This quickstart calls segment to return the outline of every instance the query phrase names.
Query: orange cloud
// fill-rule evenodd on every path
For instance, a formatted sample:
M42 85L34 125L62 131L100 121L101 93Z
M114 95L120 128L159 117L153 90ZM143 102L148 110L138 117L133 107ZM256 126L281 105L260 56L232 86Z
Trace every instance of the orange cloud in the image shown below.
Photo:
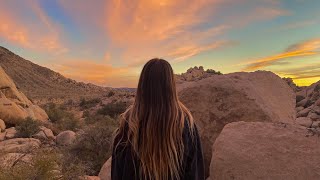
M68 49L64 47L59 37L58 28L51 22L49 18L39 5L39 2L35 0L36 1L28 1L18 2L24 9L20 11L17 10L15 13L9 11L12 7L17 6L16 2L12 1L5 1L1 3L0 10L0 37L12 44L14 44L22 47L40 51L44 51L49 52L55 54L65 53ZM30 13L37 18L31 20L26 18L30 16Z
M207 51L213 50L233 44L232 42L225 42L221 41L223 42L216 42L208 45L200 46L194 45L186 46L182 46L169 53L169 57L173 58L174 63L175 62L179 62L184 60L201 53Z
M247 71L252 71L266 67L271 65L276 62L289 58L303 56L308 56L320 54L320 39L313 39L307 41L290 46L285 52L279 54L264 58L243 64L247 66L242 70Z
M61 60L50 66L53 67L52 68L67 77L73 79L84 82L90 82L99 85L103 86L122 87L128 86L134 88L137 82L138 75L133 73L129 68L114 67L110 65L103 63L98 63L93 60Z
M132 0L128 1L116 0L101 1L93 3L88 3L84 0L78 0L76 4L72 1L64 0L59 0L59 3L70 16L80 25L89 31L91 37L92 31L100 33L102 29L106 38L110 44L108 51L117 51L117 61L130 66L140 66L148 59L155 57L169 57L176 52L181 51L185 49L186 53L173 58L181 61L203 52L217 48L207 48L208 44L214 44L229 40L218 37L230 30L242 27L254 21L268 20L276 17L291 14L287 11L281 9L279 1L262 0L257 3L250 0L232 1L234 0ZM244 8L243 11L232 11L232 9L238 5ZM101 41L102 38L93 40L96 42Z

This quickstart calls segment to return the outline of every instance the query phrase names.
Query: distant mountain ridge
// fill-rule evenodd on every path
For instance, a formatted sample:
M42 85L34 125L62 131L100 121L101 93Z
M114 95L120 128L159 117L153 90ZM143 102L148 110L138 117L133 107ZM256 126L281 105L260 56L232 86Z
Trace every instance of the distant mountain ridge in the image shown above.
M15 54L9 50L5 48L0 46L0 65L5 71L13 80L19 89L29 97L32 99L40 99L61 98L65 99L67 98L82 97L100 95L109 91L112 88L102 87L88 83L78 82L74 80L67 78L60 74L51 70L48 68L40 66Z

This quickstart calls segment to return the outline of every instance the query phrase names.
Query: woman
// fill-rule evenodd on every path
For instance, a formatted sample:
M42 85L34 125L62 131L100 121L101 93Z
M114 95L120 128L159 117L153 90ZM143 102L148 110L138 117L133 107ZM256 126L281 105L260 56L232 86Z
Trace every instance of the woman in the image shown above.
M113 180L136 180L140 179L151 180L205 180L204 173L203 156L199 136L190 111L179 101L176 90L174 74L170 65L167 61L160 59L153 59L146 63L141 73L134 104L121 116L120 126L116 133L113 150L112 170L111 175Z

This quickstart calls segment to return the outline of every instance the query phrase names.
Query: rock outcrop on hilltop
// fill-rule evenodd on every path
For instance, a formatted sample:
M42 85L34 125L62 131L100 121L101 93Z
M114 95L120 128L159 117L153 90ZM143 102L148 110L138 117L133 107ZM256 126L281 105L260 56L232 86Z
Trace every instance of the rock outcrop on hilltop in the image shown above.
M191 111L199 128L201 138L204 151L206 166L208 168L211 158L212 152L212 146L218 136L226 124L239 121L254 122L260 121L263 122L273 122L294 123L295 118L295 94L291 88L278 76L270 72L260 71L251 73L235 73L224 75L214 76L194 82L186 82L178 85L180 99Z
M318 136L312 136L306 137L307 130L303 127L292 124L271 123L251 122L237 122L226 125L213 146L213 155L210 167L210 176L209 180L228 179L239 179L254 180L259 179L263 180L272 179L290 180L295 179L300 179L317 180L320 176L320 145Z
M294 83L294 82L292 78L282 78L283 80L287 82L287 84L295 91L293 92L297 92L301 90L303 88L298 86Z
M189 68L186 73L184 73L176 75L176 78L177 84L180 84L187 81L188 82L192 81L196 81L210 77L216 75L222 75L222 73L221 72L210 69L204 70L203 66L198 66L200 67L195 66L194 68Z
M7 49L0 46L0 65L5 71L13 80L19 89L28 97L34 100L48 100L52 101L62 99L76 99L80 97L91 97L100 96L109 92L111 88L102 87L91 84L84 83L73 80L65 77L60 74L49 69L45 67L40 66L15 54Z
M37 120L44 121L48 120L48 117L45 111L38 106L33 104L23 93L19 91L15 85L15 84L11 79L0 66L0 119L9 124L16 124L27 117L30 117Z

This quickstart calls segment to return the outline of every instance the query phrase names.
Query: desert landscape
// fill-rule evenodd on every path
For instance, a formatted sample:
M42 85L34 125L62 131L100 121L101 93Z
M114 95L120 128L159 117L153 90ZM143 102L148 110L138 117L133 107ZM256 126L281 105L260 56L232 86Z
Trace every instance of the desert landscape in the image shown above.
M290 78L281 78L270 71L242 72L224 74L210 69L206 70L202 66L190 68L184 73L175 75L180 99L191 111L199 128L205 158L206 174L209 180L232 179L311 179L320 179L320 81L306 87L297 87ZM0 47L0 179L6 180L15 179L66 179L109 180L110 176L112 136L118 124L118 116L133 102L135 94L134 89L102 87L96 85L77 82L47 68L35 64L15 54L4 47Z

